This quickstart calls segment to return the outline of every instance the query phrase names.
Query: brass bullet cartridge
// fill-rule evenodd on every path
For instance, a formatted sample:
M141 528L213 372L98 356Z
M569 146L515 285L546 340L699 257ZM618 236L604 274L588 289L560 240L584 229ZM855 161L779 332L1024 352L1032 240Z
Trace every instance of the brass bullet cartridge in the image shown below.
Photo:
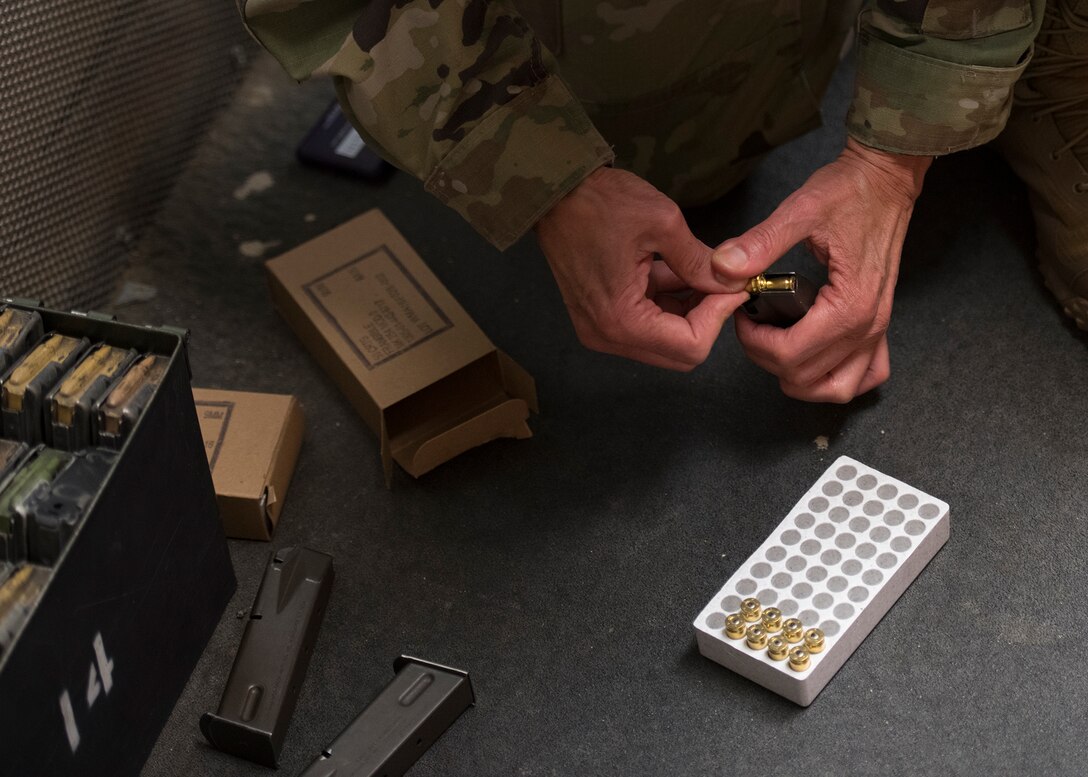
M762 624L768 633L778 633L782 628L782 613L778 608L770 607L764 610L761 617Z
M789 645L783 637L779 636L774 636L769 639L767 649L768 655L772 660L779 661L786 659L789 652Z
M770 273L756 276L748 280L745 289L751 297L744 304L743 309L754 321L787 327L799 320L813 304L818 292L817 286L806 277L793 273Z
M794 647L789 652L789 665L792 670L800 672L806 670L810 664L810 657L808 651L801 647Z
M755 624L748 627L746 641L748 647L758 650L765 648L767 644L767 632L761 625Z
M725 618L725 635L731 639L740 639L744 637L746 633L747 625L743 618L738 614L731 614Z
M818 628L811 628L805 632L804 639L805 648L808 652L813 654L821 652L825 646L825 637L823 632Z
M773 274L769 277L762 274L749 278L744 290L751 294L759 294L770 291L775 292L793 292L796 288L796 276L791 274Z
M783 637L790 643L800 643L803 639L803 624L798 618L790 618L783 622L782 627Z
M745 621L752 623L759 621L762 612L762 608L758 599L752 598L747 598L741 602L740 614Z

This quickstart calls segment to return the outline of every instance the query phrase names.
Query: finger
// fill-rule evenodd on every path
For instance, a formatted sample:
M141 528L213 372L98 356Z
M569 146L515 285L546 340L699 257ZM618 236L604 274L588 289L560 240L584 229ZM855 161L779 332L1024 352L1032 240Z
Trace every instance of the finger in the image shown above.
M795 368L819 351L814 349L813 354L809 354L806 349L797 354L794 348L804 348L804 342L795 345L790 333L798 324L788 328L784 328L754 321L744 313L735 316L735 325L737 336L747 354L754 360L758 359L776 364L781 371Z
M688 370L704 362L717 339L725 321L746 298L745 294L707 295L684 316L669 313L647 300L641 305L627 330L613 341L619 346L641 352L651 352L666 359L688 365Z
M880 323L873 323L874 328L868 329L863 337L848 335L836 341L830 346L792 370L792 376L797 383L805 384L813 382L822 376L833 371L854 352L862 350L873 352L880 343L884 343L885 353L887 349L885 332L879 328Z
M700 301L689 309L685 317L697 337L708 339L712 343L718 339L725 322L750 296L746 293L742 292L737 294L721 294L707 295Z
M738 237L724 242L713 252L712 263L715 275L732 290L739 290L748 279L762 272L793 247L809 236L817 224L816 209L807 196L800 196L796 193L788 198L765 220Z
M878 343L871 362L865 376L858 388L857 393L859 395L869 392L886 382L890 377L890 353L886 336L883 336Z
M690 373L702 360L696 354L693 358L685 347L676 344L672 348L659 336L652 336L646 332L621 334L615 340L601 340L595 343L583 341L587 346L597 350L661 368ZM658 316L684 322L683 317L658 310Z
M684 297L683 296L684 308L682 314L685 317L707 297L709 296L701 292L693 292Z
M762 369L780 378L784 393L795 398L811 401L844 402L882 384L890 376L890 362L886 335L882 335L873 345L859 347L855 346L843 356L826 352L820 354L800 368L789 366L750 344L764 334L763 330L776 328L754 323L743 314L736 317L737 335L748 358ZM813 369L812 360L828 365L822 372Z
M747 358L763 370L777 377L782 377L785 372L785 368L759 351L748 347L749 333L752 327L761 326L753 322L744 313L734 316L734 322L736 335Z
M651 249L660 256L664 262L688 287L708 293L737 292L743 290L743 284L739 288L734 284L725 284L715 275L711 262L712 250L692 234L678 207L671 215L663 219L659 230L653 234Z
M613 355L661 368L686 372L694 368L695 364L689 361L684 361L660 354L637 343L635 339L626 338L615 330L609 329L603 330L594 324L587 318L571 316L579 341L587 348L594 351ZM608 331L608 337L603 333Z
M666 293L655 295L650 299L660 308L667 313L674 315L683 317L688 313L689 306L686 300L681 299Z
M651 351L644 350L634 347L617 344L610 344L605 347L594 347L593 350L621 357L632 361L636 361L651 366L681 372L690 372L698 365L665 357Z
M793 383L786 379L780 379L780 385L784 394L793 398L813 402L823 402L845 404L861 393L859 389L869 369L876 348L875 343L873 347L856 351L849 356L833 370L810 384Z
M738 336L747 351L778 363L788 370L803 370L807 375L796 382L809 383L830 371L851 353L866 345L866 337L877 318L877 310L870 311L862 306L841 301L836 289L829 285L821 288L813 305L798 322L786 329L737 318ZM878 300L877 305L887 304Z
M785 348L794 350L794 363L800 362L794 370L794 379L801 384L811 383L819 377L832 371L853 352L862 349L870 350L885 338L894 300L894 280L876 292L878 297L872 301L872 291L866 291L852 296L853 301L843 301L843 295L830 288L809 312L796 326L796 338Z
M649 287L656 292L674 292L687 290L691 287L674 272L664 261L657 260L652 262L650 269Z

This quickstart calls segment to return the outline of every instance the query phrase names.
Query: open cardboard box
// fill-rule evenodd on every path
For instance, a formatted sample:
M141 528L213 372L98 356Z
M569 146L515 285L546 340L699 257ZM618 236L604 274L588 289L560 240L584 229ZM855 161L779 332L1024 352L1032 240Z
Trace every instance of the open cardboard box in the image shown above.
M276 308L378 436L386 479L389 483L394 460L415 478L473 447L501 437L530 438L529 411L538 412L533 377L493 345L380 210L372 210L266 263Z

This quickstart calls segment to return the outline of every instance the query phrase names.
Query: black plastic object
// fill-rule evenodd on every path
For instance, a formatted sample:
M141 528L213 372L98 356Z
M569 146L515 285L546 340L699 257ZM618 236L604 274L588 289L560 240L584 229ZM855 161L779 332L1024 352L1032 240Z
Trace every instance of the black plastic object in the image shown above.
M113 449L120 449L157 391L168 370L168 360L163 356L151 354L142 357L130 365L126 372L94 406L93 413L95 420L95 439L99 445Z
M188 333L177 328L127 325L93 313L77 314L46 310L28 301L3 301L10 307L39 314L45 330L165 357L169 365L161 383L121 446L118 458L90 503L45 585L26 599L31 609L0 657L0 732L18 732L0 735L0 774L20 776L137 777L234 591L235 581L194 405L187 354Z
M0 389L3 403L0 408L4 436L34 444L44 442L44 423L46 396L63 376L78 362L89 345L87 338L52 333L24 354L3 377ZM11 395L18 392L18 399Z
M117 458L117 453L103 449L92 449L72 454L73 459L50 484L41 486L29 509L30 515L27 526L28 558L31 562L48 566L56 563L97 493L101 490Z
M394 168L366 146L363 140L344 115L338 103L334 100L326 110L319 121L308 133L295 151L300 162L344 173L373 182L382 181L390 175Z
M34 311L27 311L12 307L0 308L0 374L2 374L32 346L45 335L41 315Z
M743 310L753 321L783 327L789 327L801 319L814 304L819 288L805 276L795 273L768 274L762 276L764 280L774 286L781 286L785 288L770 288L760 292L749 290L751 295L749 300L744 303Z
M200 723L201 730L210 744L220 750L269 767L277 766L278 755L292 715L324 614L334 576L332 556L305 548L284 548L272 554L259 589L217 712L203 714Z
M25 623L32 615L38 599L53 572L49 568L28 564L24 564L10 573L0 588L0 656L4 653L18 636Z
M407 656L400 656L394 663L396 676L347 728L346 728L299 777L396 777L405 773L419 758L476 700L468 672Z
M75 451L90 447L94 442L94 410L97 405L138 356L136 350L115 348L103 343L90 350L65 378L52 389L46 399L45 418L46 439L51 446L62 450Z
M12 472L19 466L29 449L29 446L20 442L0 439L0 484L4 483L8 474Z
M10 475L0 490L0 559L15 564L28 560L30 513L34 502L46 491L57 476L72 461L72 454L45 448L39 445L23 461L19 469Z

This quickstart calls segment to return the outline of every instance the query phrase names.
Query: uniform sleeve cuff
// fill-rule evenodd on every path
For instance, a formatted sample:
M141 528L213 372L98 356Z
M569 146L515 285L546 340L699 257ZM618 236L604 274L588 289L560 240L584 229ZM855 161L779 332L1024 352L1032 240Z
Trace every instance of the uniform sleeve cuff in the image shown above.
M937 156L981 145L997 136L1005 125L1012 102L1012 88L1030 59L1030 55L1015 67L986 67L953 63L924 56L891 44L864 31L859 39L858 66L854 98L847 117L847 128L851 136L866 145L894 153Z
M513 244L560 200L594 170L615 160L612 149L596 131L581 105L558 76L550 75L486 117L441 161L426 180L425 188L459 213L487 240L502 250Z

